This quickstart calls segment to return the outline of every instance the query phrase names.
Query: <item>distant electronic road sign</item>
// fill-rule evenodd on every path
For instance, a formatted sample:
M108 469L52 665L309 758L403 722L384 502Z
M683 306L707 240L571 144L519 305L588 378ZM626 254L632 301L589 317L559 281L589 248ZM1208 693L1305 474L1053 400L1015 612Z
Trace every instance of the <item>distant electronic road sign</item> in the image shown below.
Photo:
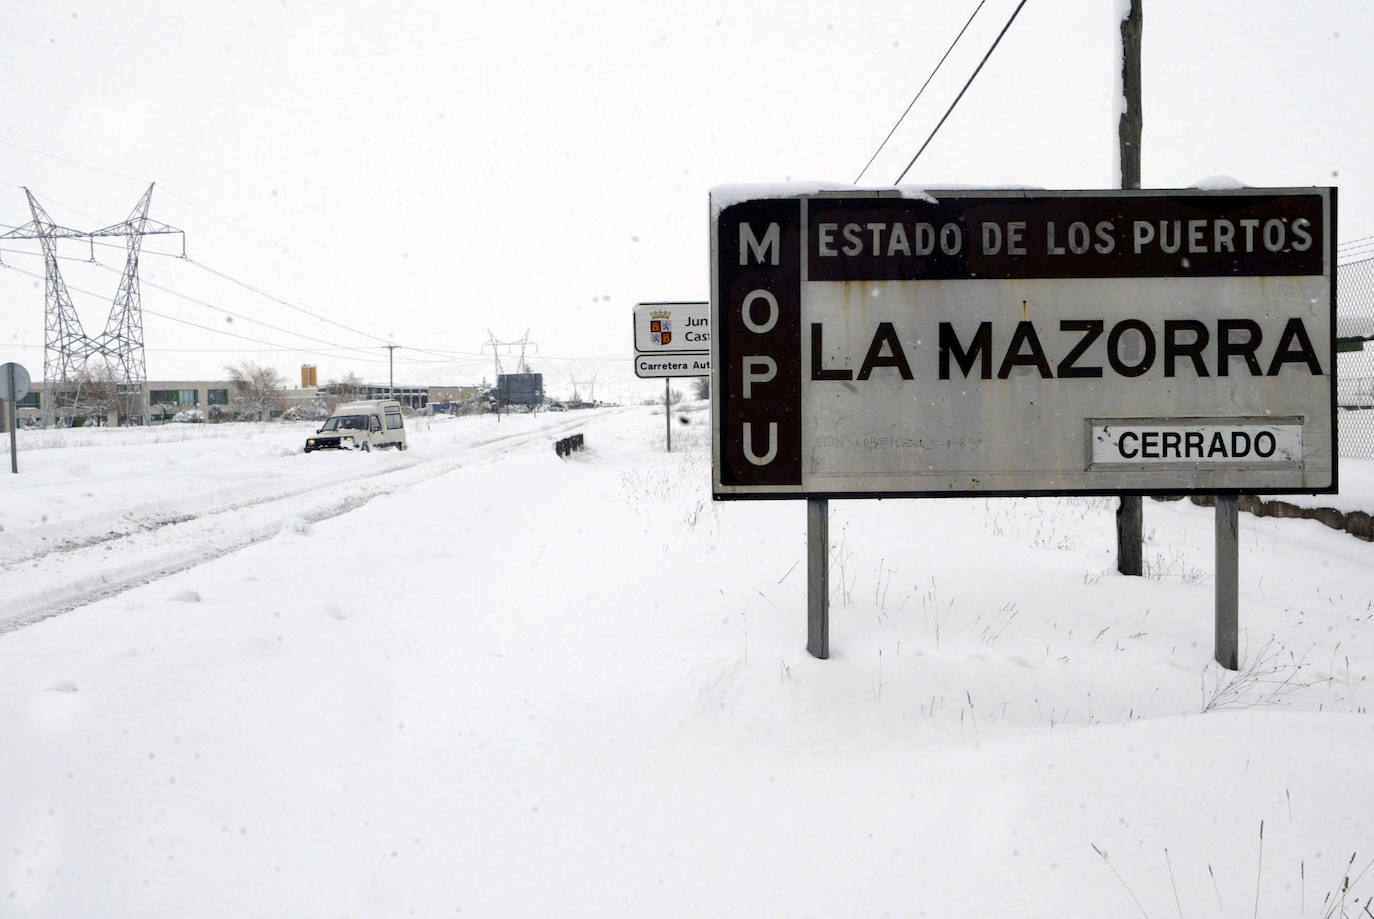
M710 304L702 302L639 303L634 310L635 373L640 378L698 377L710 374Z
M1067 494L1332 492L1337 488L1334 252L1336 188L1063 191L793 192L786 187L732 186L712 192L713 495L718 498Z

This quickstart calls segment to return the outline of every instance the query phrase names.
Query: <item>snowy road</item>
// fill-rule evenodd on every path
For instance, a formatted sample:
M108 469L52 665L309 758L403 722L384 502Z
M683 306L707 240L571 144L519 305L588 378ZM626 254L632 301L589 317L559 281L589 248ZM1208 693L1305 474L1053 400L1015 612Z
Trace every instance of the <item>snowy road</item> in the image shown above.
M411 421L409 451L302 453L301 446L313 425L239 425L35 433L55 444L45 448L42 441L20 454L20 475L6 477L0 507L0 577L5 585L5 601L0 608L0 633L11 631L276 536L280 532L344 514L378 497L416 486L468 464L491 462L520 451L551 449L552 441L582 426L590 417L586 413Z

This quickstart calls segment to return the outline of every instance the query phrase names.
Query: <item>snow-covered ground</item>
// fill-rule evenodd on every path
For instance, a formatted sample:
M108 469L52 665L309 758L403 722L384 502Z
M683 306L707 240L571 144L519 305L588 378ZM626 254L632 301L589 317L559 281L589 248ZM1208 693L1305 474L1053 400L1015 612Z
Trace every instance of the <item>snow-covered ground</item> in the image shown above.
M1242 671L1233 675L1212 664L1212 512L1185 502L1146 502L1146 578L1115 574L1113 500L1092 498L832 502L832 660L805 653L805 508L797 502L710 502L705 407L692 405L663 452L663 415L650 408L413 422L408 452L301 454L306 425L172 426L144 431L21 432L20 474L0 478L0 916L436 916L1358 916L1374 892L1374 717L1374 546L1313 522L1241 516ZM1369 464L1342 463L1343 498L1371 504ZM589 449L560 461L552 442L576 430Z

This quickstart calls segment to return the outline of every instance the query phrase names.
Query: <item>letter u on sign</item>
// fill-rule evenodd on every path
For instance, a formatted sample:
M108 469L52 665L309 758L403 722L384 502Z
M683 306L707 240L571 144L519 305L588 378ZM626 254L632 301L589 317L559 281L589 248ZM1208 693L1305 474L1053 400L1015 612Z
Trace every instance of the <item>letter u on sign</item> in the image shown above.
M777 422L768 422L768 445L765 454L761 457L754 451L754 441L751 422L743 422L743 451L746 459L755 466L766 466L776 458L777 452Z

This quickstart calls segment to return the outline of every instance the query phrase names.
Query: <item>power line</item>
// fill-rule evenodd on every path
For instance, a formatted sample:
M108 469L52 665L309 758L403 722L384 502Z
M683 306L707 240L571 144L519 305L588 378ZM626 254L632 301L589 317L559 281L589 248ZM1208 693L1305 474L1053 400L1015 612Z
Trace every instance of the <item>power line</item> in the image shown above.
M229 317L263 326L272 330L318 342L345 351L367 351L365 347L348 346L316 338L242 315L209 302L177 291L155 282L143 278L142 283L195 304L221 313ZM102 262L70 256L56 256L62 260L97 266L112 273L119 270ZM38 257L42 257L40 253L11 249L0 249L0 252ZM78 287L68 285L68 289L88 296L99 297L104 295ZM23 273L36 277L42 277L37 274L15 268ZM291 346L282 345L282 350L294 350Z
M272 330L322 343L330 347L325 349L277 342L233 332L152 310L144 307L143 312L161 319L209 332L245 341L269 346L270 351L277 353L293 352L325 357L338 357L340 352L362 352L346 354L347 360L370 363L387 363L387 358L370 356L369 348L336 344L246 317L158 284L144 280L145 284L177 297L235 318L261 325ZM457 363L485 363L485 357L477 353L461 355L455 351L454 356L439 360L425 360L397 359L396 363L410 365L452 364ZM148 348L148 350L160 353L222 352L234 349ZM99 297L104 295L80 287L68 285L68 290L88 296ZM40 280L45 276L16 266L5 265L10 269ZM115 270L102 263L96 263L100 267Z
M226 227L244 238L273 253L274 257L284 257L281 251L163 185L161 190L163 194L174 198ZM0 143L37 155L131 181L143 183L144 181L129 175L77 160L58 155L0 138ZM250 285L235 278L224 276L230 281L294 309L300 309L315 318L338 326L354 333L381 341L387 341L383 337L350 327L300 308L270 293L255 289ZM286 257L289 261L307 268L316 273L325 276L320 268L294 258ZM72 207L55 201L60 206L89 219L93 219ZM199 265L212 273L219 273L207 266Z
M65 157L0 138L0 144L16 148L37 155L127 180L144 184L146 180L81 161ZM253 242L270 251L275 251L272 247L198 205L164 186L162 190L163 194L173 197ZM79 214L80 212L66 205L60 205Z
M254 349L234 348L146 348L149 352L166 353L299 353L303 350L299 347L279 346ZM311 351L310 353L324 356L331 353L327 349Z
M0 247L0 254L20 255L39 258L44 258L43 252L36 252L28 250ZM84 258L80 258L72 256L53 255L57 259L63 261L79 262L89 264L91 260Z
M864 174L869 168L915 105L966 31L971 23L983 6L986 0L979 0L978 5L935 66L909 104L852 183L857 185Z
M184 255L148 250L141 254L179 258L231 283L288 308L356 335L382 343L381 348L391 343L387 338L338 321L304 307L276 294ZM142 283L206 308L285 334L315 342L344 351L366 353L377 346L351 346L328 341L238 314L209 302L144 279ZM484 352L457 352L406 346L409 351L432 356L438 360L398 359L395 363L422 364L473 362L484 360ZM321 350L266 341L150 311L145 311L158 317L242 340L270 345L284 351L296 350L303 353L322 354ZM130 181L142 182L136 177L6 140L0 138L0 144ZM279 256L279 251L163 185L162 191ZM107 270L115 270L93 258L81 259L71 256L55 256L64 260L94 263ZM45 200L89 219L94 219L73 207L44 196ZM555 360L630 360L626 358L592 357L588 358L551 358ZM116 244L88 240L91 247L124 248ZM384 359L349 355L352 360L376 362ZM81 294L97 297L104 296L79 288L69 288ZM35 254L15 249L0 249L0 253Z
M18 149L31 153L82 167L142 184L144 180L76 160L60 156L3 139L0 139L0 143Z
M455 358L459 359L480 358L485 359L485 352L469 352L451 351L428 349L411 346L407 346L409 350L417 353L428 354L443 358Z
M1358 245L1345 247L1338 249L1338 257L1350 257L1374 252L1374 241Z
M386 341L381 337L339 322L293 303L284 298L190 258L170 253L154 252L154 254L177 258L272 301L320 321L334 325L349 332L379 341ZM251 322L276 331L346 350L365 351L374 346L351 346L329 341L284 328L231 311L204 300L174 290L144 278L144 285L158 289L196 304L244 321ZM63 260L96 265L110 271L117 270L97 260L66 256L56 256ZM0 248L0 252L36 256L40 254L16 249ZM413 348L419 352L447 356L445 352L431 351L427 349ZM118 244L104 243L93 243L100 246L123 249ZM477 355L470 351L467 356Z
M307 347L288 347L279 342L273 342L238 333L203 325L195 322L144 308L143 312L169 321L226 336L274 347L282 347L286 350L293 350L303 353L318 354L324 356L332 356L322 351L317 351ZM46 276L14 266L4 266L10 269L43 281ZM67 286L69 290L95 297L103 297L103 295L78 287ZM356 360L373 360L384 363L383 359L350 358Z
M349 346L300 333L237 313L196 297L185 294L144 278L142 284L149 286L233 318L249 322L280 332L346 350L366 351L370 346ZM383 340L376 336L329 319L215 269L185 257L187 262L251 291L318 320L332 324L352 333L379 340ZM55 256L63 260L92 264L109 271L116 272L115 268L97 260L79 258L72 256ZM37 256L40 254L21 250L4 248L0 252ZM88 291L72 288L92 296L99 296ZM98 245L122 248L114 244L102 243Z
M349 326L297 305L285 299L216 269L194 259L187 258L188 263L272 301L320 321L328 323L353 333L385 343L386 339Z
M143 284L151 286L177 297L235 318L254 323L276 331L328 345L333 351L302 345L293 345L254 337L206 325L145 308L144 313L173 322L217 334L272 347L275 351L304 353L320 356L338 356L337 351L361 352L361 356L351 353L347 355L349 360L374 363L386 363L386 359L370 356L369 348L343 345L299 333L246 317L158 284L144 280ZM104 295L79 287L68 285L68 289L88 296L99 297ZM37 279L44 279L43 275L13 266L6 265L10 269ZM150 349L161 352L192 349L159 349ZM402 361L397 363L422 363L417 361ZM101 267L111 270L110 266L96 263Z
M191 258L186 258L185 261L214 275L281 305L320 321L328 323L349 332L384 343L379 347L387 347L392 344L388 339L337 321L298 305L280 296ZM405 346L410 350L420 353L446 357L455 354L461 354L463 358L479 356L477 352L448 352L409 346ZM301 334L288 331L288 334Z
M230 332L154 311L144 308L145 313L165 320L203 330L277 348L282 346L278 343ZM311 354L319 356L334 356L327 352L319 351L306 347L284 349L306 354ZM385 363L384 359L349 356L350 360L368 362Z
M143 284L233 318L249 322L280 332L332 347L356 351L366 352L370 349L363 346L349 346L291 330L239 314L204 300L188 295L144 278ZM96 265L111 271L116 270L97 261Z
M966 83L925 142L899 176L894 184L899 184L909 171L919 157L934 138L949 116L958 104L1004 36L1025 4L1028 0L1020 0L1020 2Z

